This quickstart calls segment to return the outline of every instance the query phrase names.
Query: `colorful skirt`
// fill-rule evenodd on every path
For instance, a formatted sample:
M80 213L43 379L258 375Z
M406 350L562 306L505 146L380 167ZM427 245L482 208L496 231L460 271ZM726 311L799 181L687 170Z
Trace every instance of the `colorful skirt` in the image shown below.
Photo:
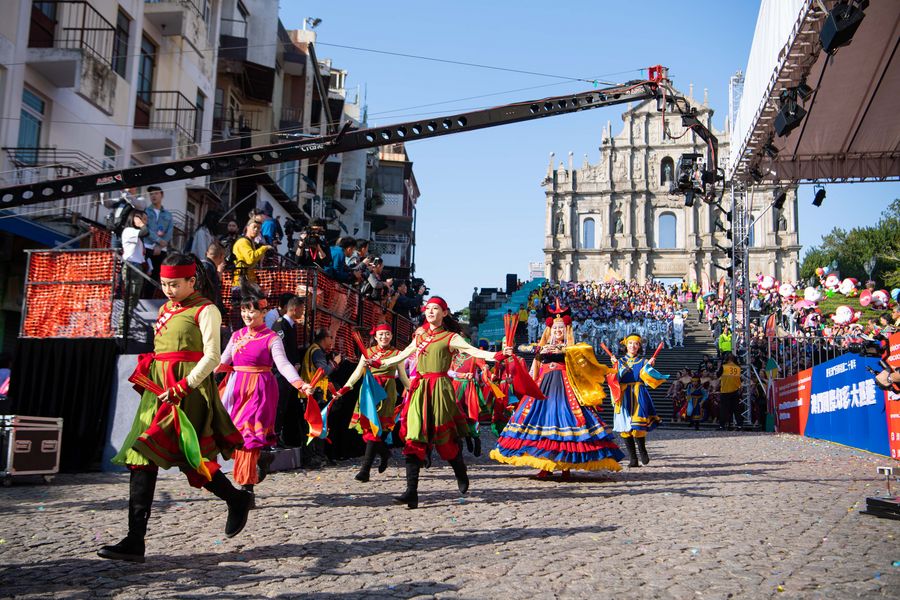
M243 438L245 450L252 450L276 445L276 437L274 429L279 396L277 380L270 371L256 372L235 371L230 376L222 396L222 403Z
M579 405L567 383L565 373L562 369L546 372L540 381L540 387L547 399L541 400L526 398L521 402L499 437L497 445L490 455L495 461L518 466L526 466L548 471L559 470L604 470L617 471L621 469L618 463L624 456L611 435L606 433L605 425L597 411L592 407Z
M661 421L657 413L648 389L643 383L631 382L621 386L621 402L614 405L614 432L626 433L635 431L644 432L651 431L657 427Z
M376 375L376 379L386 392L387 396L379 405L377 411L383 436L394 428L396 416L397 392L396 378L380 378ZM360 408L358 400L349 426L361 434L365 442L376 442L382 439L373 434L368 419L360 413Z
M164 469L175 467L190 470L191 468L179 446L179 436L175 428L174 419L171 413L153 425L154 418L161 405L156 395L149 391L144 391L130 431L118 453L112 459L113 464L125 466L145 466L154 464ZM230 458L234 449L242 447L243 442L232 421L219 399L219 394L212 377L208 377L194 390L181 400L179 406L188 418L198 437L201 455L205 460L214 462L220 453L225 459ZM153 361L150 378L159 385L164 385L165 377L163 373L164 365L161 361ZM195 366L196 362L180 362L172 367L176 378L181 379Z

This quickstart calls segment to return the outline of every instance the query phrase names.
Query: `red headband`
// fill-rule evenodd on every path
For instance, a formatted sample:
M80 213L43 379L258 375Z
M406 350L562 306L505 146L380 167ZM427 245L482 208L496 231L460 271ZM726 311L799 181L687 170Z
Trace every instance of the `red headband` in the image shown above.
M377 332L381 331L385 331L392 332L391 327L388 325L383 323L375 326L370 330L370 335L374 336Z
M423 313L425 307L429 304L436 304L444 310L449 311L449 308L446 302L443 298L437 296L433 296L427 301L423 307Z
M196 276L196 264L191 264L185 265L162 265L160 269L160 276L166 278L172 279L181 278L190 278Z

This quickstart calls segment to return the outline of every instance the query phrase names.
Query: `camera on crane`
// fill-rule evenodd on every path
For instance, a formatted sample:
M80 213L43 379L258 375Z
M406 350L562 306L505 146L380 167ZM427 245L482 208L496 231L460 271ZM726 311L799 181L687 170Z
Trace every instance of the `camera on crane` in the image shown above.
M702 155L697 153L687 153L681 155L677 163L675 181L673 182L671 191L685 194L685 206L693 206L694 198L696 194L705 194L705 187Z

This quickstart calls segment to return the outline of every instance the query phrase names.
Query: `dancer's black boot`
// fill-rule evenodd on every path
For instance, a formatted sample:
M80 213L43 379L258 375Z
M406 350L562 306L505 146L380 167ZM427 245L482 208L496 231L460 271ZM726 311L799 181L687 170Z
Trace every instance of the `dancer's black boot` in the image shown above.
M455 458L449 461L448 461L452 468L457 481L459 490L461 494L466 494L469 487L469 481L465 464L462 457L462 451L460 450Z
M258 483L261 483L267 476L269 472L269 469L276 456L273 448L265 448L260 453L257 464Z
M252 484L246 484L241 486L241 490L251 493L251 504L250 508L252 509L256 508L255 502L255 498L254 485Z
M650 462L650 458L646 448L646 437L637 437L636 440L637 449L640 457L640 461L644 466Z
M375 458L376 448L376 442L371 441L367 442L362 464L360 470L354 477L357 481L364 482L368 482L370 478L370 471Z
M480 436L475 436L473 441L474 446L473 455L477 457L481 457L482 450Z
M473 453L474 451L474 444L473 437L471 436L466 436L465 440L466 446L467 449L469 453Z
M203 487L221 499L226 501L228 508L228 514L225 529L225 537L233 537L242 531L246 524L249 512L253 503L253 494L245 490L235 488L224 474L217 470L211 481Z
M625 443L627 452L630 460L628 466L631 467L638 467L639 463L637 458L636 447L635 441L633 437L628 437L624 438Z
M421 466L419 459L414 456L407 455L406 460L406 472L407 488L405 492L394 499L398 502L405 503L409 509L415 509L418 505L418 496L417 492L418 486L419 474Z
M377 448L380 459L378 467L378 473L384 473L388 466L391 457L391 453L390 449L384 441L382 441L377 444Z
M153 499L157 477L157 470L132 470L130 474L130 483L128 515L128 535L116 545L104 546L96 553L103 558L143 563L145 559L145 537Z

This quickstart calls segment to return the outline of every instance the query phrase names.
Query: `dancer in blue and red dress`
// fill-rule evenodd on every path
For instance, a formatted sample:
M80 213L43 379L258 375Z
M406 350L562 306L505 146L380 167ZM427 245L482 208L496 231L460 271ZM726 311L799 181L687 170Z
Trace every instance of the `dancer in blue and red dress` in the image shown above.
M654 358L647 359L639 356L642 349L642 337L636 334L629 334L622 342L626 348L627 355L620 359L612 358L613 366L616 370L621 395L618 401L614 402L614 431L618 432L624 440L630 457L629 467L639 467L637 456L640 452L640 462L646 465L650 460L646 447L646 434L656 428L661 420L657 414L647 386L654 389L668 379L668 375L662 375L653 368Z
M532 373L546 399L523 398L499 437L497 447L490 453L491 459L507 464L539 468L538 478L546 480L556 468L562 470L564 479L568 478L572 469L619 471L621 466L617 463L625 456L608 433L596 407L605 396L602 387L607 368L597 363L587 344L575 345L567 309L557 308L557 317L549 319L532 366ZM587 377L576 371L587 368L581 358L593 363L589 367L599 376Z

